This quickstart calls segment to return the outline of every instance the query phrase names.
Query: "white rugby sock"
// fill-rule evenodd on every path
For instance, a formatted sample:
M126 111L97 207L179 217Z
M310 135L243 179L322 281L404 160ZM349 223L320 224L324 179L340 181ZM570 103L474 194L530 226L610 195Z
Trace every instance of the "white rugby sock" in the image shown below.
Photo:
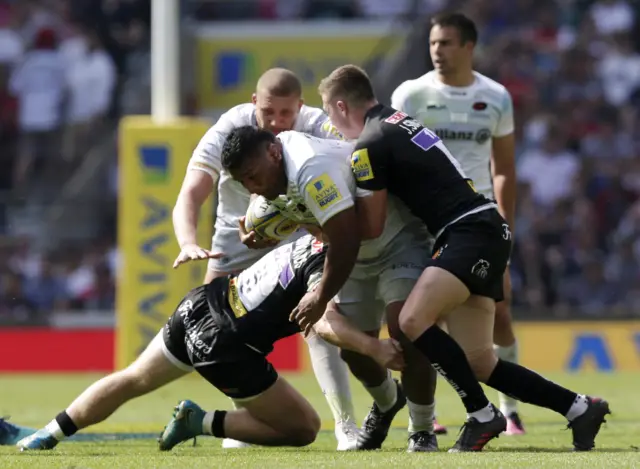
M50 423L45 426L45 430L51 434L57 441L61 441L65 439L66 437L60 426L56 420L55 417Z
M572 421L583 414L588 408L588 398L584 395L578 394L574 401L574 402L565 417L570 421Z
M491 404L489 404L484 408L472 413L468 414L468 417L475 417L478 422L483 423L491 421L495 417L495 413Z
M214 412L206 412L202 422L202 430L204 435L213 435L212 429L212 425L214 416Z
M435 403L428 405L423 405L414 403L407 399L407 405L409 412L409 421L408 432L411 434L421 431L426 431L433 434L434 428L433 422L435 417L434 413L435 409Z
M350 420L355 422L355 417L350 389L349 378L349 371L347 365L341 358L339 348L327 342L317 335L306 338L309 349L311 363L317 380L330 408L336 423Z
M518 345L516 340L511 346L505 347L494 345L494 350L497 356L502 360L518 364ZM517 400L502 393L499 393L500 411L507 417L513 412L517 412L518 404Z
M392 408L397 399L397 387L395 382L392 378L391 372L387 370L387 377L381 385L372 387L365 387L374 400L378 407L383 412L385 412Z

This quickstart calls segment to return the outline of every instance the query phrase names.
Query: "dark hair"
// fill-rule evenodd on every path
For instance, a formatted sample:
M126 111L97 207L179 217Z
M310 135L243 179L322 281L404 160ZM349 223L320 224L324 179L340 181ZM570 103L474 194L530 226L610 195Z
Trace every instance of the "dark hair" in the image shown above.
M462 13L444 13L435 16L432 18L430 23L432 27L437 25L441 27L450 27L454 28L459 32L461 43L462 44L469 42L476 44L478 40L478 33L474 22Z
M244 126L233 129L227 136L222 150L221 157L222 167L228 171L232 171L241 167L247 160L257 155L257 150L263 145L275 142L275 135L269 131L252 126Z

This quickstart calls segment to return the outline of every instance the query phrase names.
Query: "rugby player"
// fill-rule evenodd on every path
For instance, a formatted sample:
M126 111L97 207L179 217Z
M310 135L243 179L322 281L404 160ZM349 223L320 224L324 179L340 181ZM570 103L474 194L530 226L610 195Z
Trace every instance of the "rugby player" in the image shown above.
M359 225L372 231L363 233L362 237L374 237L384 228L388 195L397 195L435 236L432 259L403 306L399 320L400 329L429 360L457 392L467 411L467 418L460 436L451 451L481 451L486 443L506 430L506 418L487 398L478 381L525 402L556 411L567 418L572 431L574 449L583 451L591 449L609 408L607 401L581 395L564 388L517 364L497 358L493 349L493 328L496 302L503 299L503 275L511 252L511 234L509 226L497 210L497 204L476 191L457 161L435 134L402 112L378 103L368 76L358 66L346 65L333 71L319 86L324 106L332 122L347 139L359 138L351 160L358 187L374 193L363 199L359 213L367 219ZM450 336L437 325L445 319Z
M301 83L294 73L288 70L276 68L267 71L259 78L252 102L234 107L224 114L204 135L192 156L173 213L174 231L182 252L175 261L175 267L191 259L205 259L215 252L224 253L222 257L209 259L209 267L204 283L209 283L212 279L242 270L259 259L275 245L267 240L257 240L254 233L246 233L240 220L246 213L250 200L250 194L221 168L220 157L223 144L228 133L236 127L252 125L267 129L275 133L293 129L325 138L340 138L322 110L303 105ZM338 349L317 336L307 337L312 365L317 379L330 406L335 422L335 433L338 443L338 450L355 450L357 434L346 365L340 357ZM215 188L217 188L218 205L211 250L198 246L196 238L198 214L200 208ZM245 444L228 439L223 442L223 446L229 448L246 446Z
M427 264L428 258L427 232L424 224L390 200L384 228L375 239L367 240L361 244L356 215L357 202L370 194L366 191L358 191L349 163L349 156L354 147L352 143L322 139L296 132L283 132L276 137L270 132L252 127L242 127L230 133L222 153L222 166L250 191L263 196L286 216L302 224L316 227L329 242L324 278L315 295L306 297L294 311L293 317L306 329L321 316L332 297L338 303L336 312L346 315L359 330L377 337L385 310L390 324L396 324L401 307ZM388 371L361 354L344 351L342 355L354 374L363 384L374 400L374 405L366 418L358 438L358 450L379 449L387 435L394 416L407 402L410 415L408 451L437 451L437 441L433 431L433 395L436 375L429 362L416 351L406 350L407 367L401 375L405 390L395 382ZM390 326L392 337L399 327ZM357 255L350 250L358 246Z
M437 16L431 19L430 44L430 54L435 69L421 77L403 83L393 92L390 106L407 114L434 131L460 163L463 170L473 181L477 192L497 201L499 211L513 232L516 195L514 119L511 96L504 86L473 70L473 54L478 35L475 24L463 14L454 13ZM512 325L510 307L511 285L508 267L503 280L504 300L496 304L496 314L494 328L494 346L497 356L504 360L518 363L517 344ZM524 434L524 429L517 408L517 400L500 393L500 409L507 419L506 435ZM436 427L436 433L444 429Z
M239 274L216 278L210 283L191 290L183 299L164 327L133 364L94 383L43 428L17 443L21 450L49 450L81 429L105 420L119 407L130 400L149 393L195 370L208 382L232 399L242 402L242 409L229 411L219 410L207 412L191 401L180 401L174 417L159 438L160 450L169 450L179 443L200 435L212 435L219 438L227 437L256 444L276 446L304 446L313 442L320 428L320 418L307 400L279 376L266 357L277 340L300 332L298 325L288 319L292 308L319 285L322 275L327 248L311 235L306 235L293 242L282 245ZM350 326L345 318L326 316L317 325L324 337L330 339L339 331L340 336L350 338L351 342L337 341L338 345L369 354L383 366L401 369L403 365L401 349L392 340L382 341L369 337Z

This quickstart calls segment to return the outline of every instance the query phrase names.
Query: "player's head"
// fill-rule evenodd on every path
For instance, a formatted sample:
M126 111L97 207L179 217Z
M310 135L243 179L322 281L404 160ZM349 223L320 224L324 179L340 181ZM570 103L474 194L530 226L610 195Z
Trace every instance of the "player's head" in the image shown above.
M243 126L232 130L227 137L221 155L222 167L230 173L235 180L239 182L251 193L260 195L271 200L286 192L287 180L282 159L282 146L273 133L267 130L250 126Z
M365 71L356 65L345 65L336 69L327 77L321 81L318 90L322 98L324 110L328 115L333 125L348 139L358 138L364 126L364 114L376 101L371 81Z
M472 69L473 51L478 39L477 29L473 21L461 13L447 13L435 16L431 20L431 26L429 42L431 59L436 70L443 75L456 74L459 70Z
M269 130L276 134L282 131L292 130L299 111L303 103L302 96L302 86L300 81L294 73L286 69L280 68L273 68L266 71L258 80L255 92L251 98L256 107L256 117L259 127Z

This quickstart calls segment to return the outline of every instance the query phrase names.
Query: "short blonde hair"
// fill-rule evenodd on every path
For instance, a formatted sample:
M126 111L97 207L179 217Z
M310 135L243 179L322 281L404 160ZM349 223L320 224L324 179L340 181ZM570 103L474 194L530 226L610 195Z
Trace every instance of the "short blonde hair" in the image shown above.
M318 92L329 100L339 99L345 101L350 104L356 105L363 104L376 98L375 97L372 84L366 72L361 68L355 65L349 64L337 68L327 77L321 81L318 88Z
M287 69L281 68L272 68L263 73L258 80L256 87L256 91L264 91L274 96L279 97L302 96L302 85L295 73Z

